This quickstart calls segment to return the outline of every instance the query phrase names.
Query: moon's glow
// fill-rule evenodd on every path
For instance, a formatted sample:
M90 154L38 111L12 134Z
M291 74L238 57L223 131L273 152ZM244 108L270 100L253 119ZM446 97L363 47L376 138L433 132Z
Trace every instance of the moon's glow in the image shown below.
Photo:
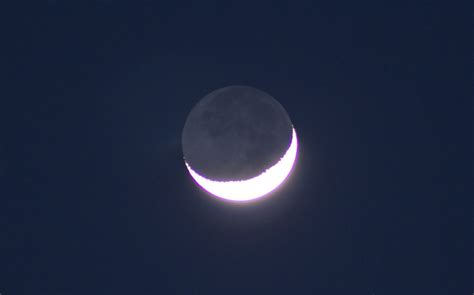
M267 194L277 188L287 177L291 171L296 159L297 149L297 139L295 130L293 128L292 135L292 140L290 146L282 158L274 165L261 174L251 179L236 181L216 181L205 178L197 173L185 162L187 169L196 182L205 190L214 195L221 198L234 201L246 201L259 198Z

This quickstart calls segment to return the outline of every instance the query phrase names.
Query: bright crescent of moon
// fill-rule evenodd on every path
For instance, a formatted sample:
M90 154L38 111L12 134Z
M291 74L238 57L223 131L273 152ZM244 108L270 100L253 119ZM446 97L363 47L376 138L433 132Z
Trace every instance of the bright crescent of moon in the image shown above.
M197 173L185 162L187 169L195 181L206 191L218 197L233 201L248 201L262 197L274 190L288 177L295 163L297 151L297 139L295 130L293 128L292 135L292 140L290 146L282 158L273 166L261 174L253 178L239 181L213 181L202 176Z

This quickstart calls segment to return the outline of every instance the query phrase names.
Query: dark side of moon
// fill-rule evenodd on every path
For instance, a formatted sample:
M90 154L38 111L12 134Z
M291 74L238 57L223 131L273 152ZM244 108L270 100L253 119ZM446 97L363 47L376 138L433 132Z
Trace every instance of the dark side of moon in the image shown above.
M283 107L272 97L263 91L247 86L230 86L213 91L205 96L192 110L187 119L182 133L182 144L184 157L189 166L200 175L208 179L218 181L232 181L249 179L259 175L277 163L285 153L290 145L292 137L292 125L288 115Z

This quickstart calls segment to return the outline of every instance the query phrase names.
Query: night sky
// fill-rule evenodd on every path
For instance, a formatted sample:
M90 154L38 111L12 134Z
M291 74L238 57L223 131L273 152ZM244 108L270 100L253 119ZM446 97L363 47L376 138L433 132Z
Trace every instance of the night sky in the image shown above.
M0 159L0 287L1 295L35 294L369 294L472 294L472 253L472 182L472 51L471 12L461 7L418 1L405 4L385 1L288 1L284 5L271 1L240 2L200 1L165 5L162 1L21 1L2 10L2 69ZM186 171L181 150L181 134L187 115L195 104L210 91L230 85L250 85L271 94L285 107L299 136L299 152L296 167L284 185L266 199L246 205L220 201L199 189Z

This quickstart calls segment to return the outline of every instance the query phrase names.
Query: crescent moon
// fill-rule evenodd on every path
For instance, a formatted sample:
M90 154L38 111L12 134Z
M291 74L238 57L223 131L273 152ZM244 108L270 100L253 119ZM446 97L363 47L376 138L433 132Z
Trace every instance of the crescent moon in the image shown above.
M216 181L205 178L194 171L185 160L185 164L190 174L197 184L210 193L217 197L228 200L241 202L248 201L260 198L273 191L283 183L290 173L295 163L297 152L297 137L294 127L292 130L292 139L289 148L276 164L257 176L249 179L237 181Z

